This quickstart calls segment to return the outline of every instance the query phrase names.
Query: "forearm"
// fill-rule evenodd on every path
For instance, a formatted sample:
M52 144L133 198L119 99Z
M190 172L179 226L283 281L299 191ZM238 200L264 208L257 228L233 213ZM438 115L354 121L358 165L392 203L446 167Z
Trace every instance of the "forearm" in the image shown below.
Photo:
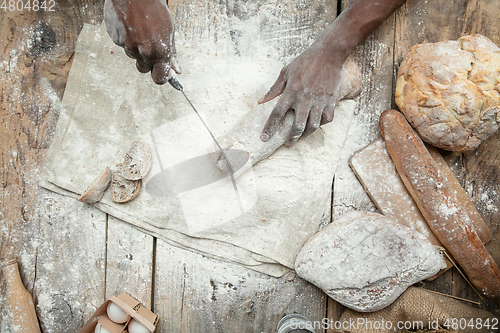
M405 0L351 0L344 11L325 29L315 42L316 46L320 47L329 54L333 54L345 60L360 43L374 30L402 5L407 1Z

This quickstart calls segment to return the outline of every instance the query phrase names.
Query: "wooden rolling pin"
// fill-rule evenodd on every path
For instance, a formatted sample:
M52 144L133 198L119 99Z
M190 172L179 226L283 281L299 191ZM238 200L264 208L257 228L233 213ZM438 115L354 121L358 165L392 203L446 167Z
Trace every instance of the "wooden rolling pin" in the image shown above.
M394 110L386 110L382 114L378 123L388 151L405 185L412 196L431 229L441 242L452 255L465 272L471 282L475 286L487 297L494 298L500 296L500 271L478 235L474 229L472 220L466 207L454 193L458 190L447 181L440 171L436 162L429 153L424 144L408 123L402 113Z
M217 139L221 147L226 153L226 155L235 173L235 179L252 166L269 156L275 151L283 145L287 138L294 121L294 114L288 111L279 127L275 133L266 143L259 138L263 128L271 112L270 107L258 106L252 109L244 116L239 121L227 134ZM357 96L361 91L362 84L361 79L361 73L353 58L350 55L344 64L340 89L339 100L351 99ZM211 150L211 157L221 170L227 172L229 169L225 160L219 150L214 146Z
M41 333L32 297L30 293L25 288L20 277L17 260L13 259L12 260L4 261L0 264L7 286L7 294L6 296L9 307L10 318L9 319L10 327L13 333Z

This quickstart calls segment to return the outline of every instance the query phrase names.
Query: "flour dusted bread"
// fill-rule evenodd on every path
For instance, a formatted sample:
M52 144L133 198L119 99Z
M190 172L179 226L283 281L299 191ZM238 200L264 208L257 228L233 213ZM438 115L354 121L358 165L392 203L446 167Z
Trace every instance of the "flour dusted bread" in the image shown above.
M152 162L151 152L149 147L147 143L141 140L133 142L131 146L125 155L124 162L121 168L121 172L122 176L129 180L138 180L144 178L150 170Z
M456 189L450 183L440 170L436 162L429 153L424 144L400 112L393 110L387 110L381 114L379 124L388 151L405 185L415 201L430 228L462 268L471 282L487 297L494 298L500 296L500 270L486 249L477 232L473 221L474 217L469 214L467 207L456 193Z
M139 140L133 142L125 155L124 162L116 166L114 173L110 168L106 167L105 171L86 189L79 199L80 201L92 204L98 202L103 196L105 191L111 182L111 196L112 200L118 203L125 203L135 198L140 190L142 182L141 179L145 177L151 168L152 158L150 149L146 142Z
M124 166L123 164L118 164L117 169L113 173L111 183L111 194L112 200L118 203L124 203L130 201L136 197L140 190L142 181L140 180L130 180L124 177L122 173Z
M112 177L112 172L110 168L106 167L105 169L92 183L84 192L78 200L87 203L92 204L100 201L103 196L105 191L109 185L111 181Z
M124 162L116 166L111 182L111 194L112 200L118 203L125 203L135 198L139 193L142 183L142 178L144 178L150 170L152 162L152 158L150 149L147 143L141 140L133 142L125 155Z
M436 249L422 234L414 232L405 226L398 224L391 219L380 214L371 212L352 212L333 222L308 240L297 256L295 268L298 275L320 288L333 299L350 308L362 312L370 312L379 310L389 305L412 284L436 274L444 264L443 258Z
M500 120L500 49L486 37L479 35L463 36L457 41L421 44L413 46L403 61L399 70L394 101L423 140L435 146L446 150L463 152L474 149L484 140L492 135L498 128Z

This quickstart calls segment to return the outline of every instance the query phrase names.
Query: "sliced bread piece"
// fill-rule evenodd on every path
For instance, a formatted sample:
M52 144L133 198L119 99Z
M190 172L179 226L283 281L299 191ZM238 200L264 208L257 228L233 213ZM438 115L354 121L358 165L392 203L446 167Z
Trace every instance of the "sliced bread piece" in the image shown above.
M147 143L141 140L133 142L131 146L125 155L124 161L121 173L123 177L129 180L137 180L141 179L145 177L149 171L151 167L152 161L151 151Z
M140 190L141 186L141 180L130 180L124 177L122 173L124 168L127 167L123 164L118 164L117 169L113 173L111 183L111 194L112 200L118 203L124 203L130 201L136 197Z
M106 167L99 177L97 177L87 189L83 193L78 200L85 203L92 204L100 201L103 196L105 191L109 185L111 181L112 177L112 172L110 168Z

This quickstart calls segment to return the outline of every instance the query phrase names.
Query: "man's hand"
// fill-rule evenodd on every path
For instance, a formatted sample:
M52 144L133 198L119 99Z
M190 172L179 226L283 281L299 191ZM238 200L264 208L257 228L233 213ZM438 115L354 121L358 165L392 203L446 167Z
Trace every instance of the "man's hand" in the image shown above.
M288 110L293 110L295 114L295 120L287 141L285 145L292 145L302 136L308 135L315 131L320 125L332 121L335 107L338 100L342 67L349 54L376 28L398 8L405 3L405 0L351 0L345 10L318 37L312 45L282 70L277 80L266 95L259 103L264 103L282 95L273 110L261 134L261 139L266 142L275 132Z
M258 103L264 103L281 95L266 124L261 135L262 141L267 141L275 132L287 112L292 109L295 114L294 122L285 145L290 146L296 142L301 136L306 136L312 133L321 125L332 121L335 107L339 97L341 73L344 60L324 53L320 47L313 45L304 52L291 63L283 68L278 78L267 94Z
M160 84L166 83L171 76L171 69L180 75L181 69L177 62L174 38L174 30L173 21L167 6L165 0L105 0L104 13L108 33L115 43L124 48L126 54L130 57L137 60L136 65L138 70L143 73L150 72L155 83Z

